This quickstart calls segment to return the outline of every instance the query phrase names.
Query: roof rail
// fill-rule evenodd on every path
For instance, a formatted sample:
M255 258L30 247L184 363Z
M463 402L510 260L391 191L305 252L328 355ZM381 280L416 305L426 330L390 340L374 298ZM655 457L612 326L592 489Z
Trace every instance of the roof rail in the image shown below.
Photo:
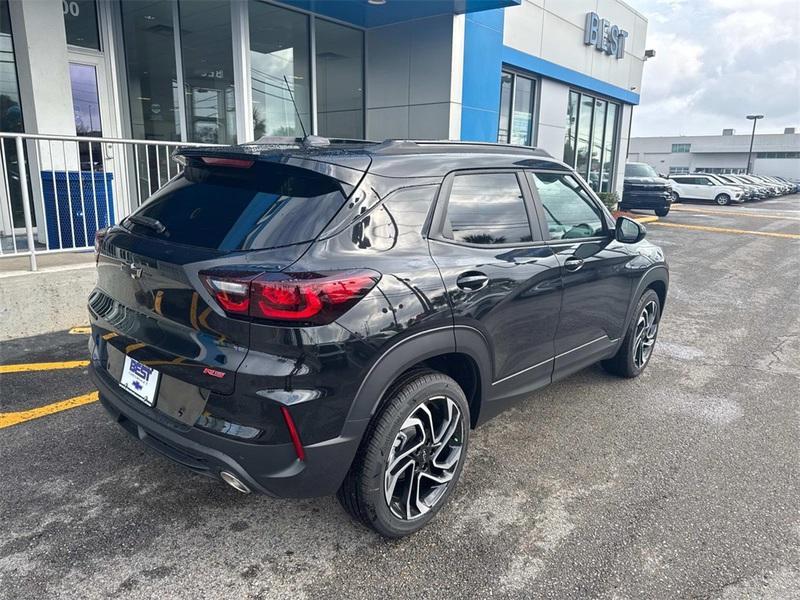
M384 153L388 154L394 151L409 151L418 150L422 147L442 146L467 149L472 148L487 152L502 154L525 154L553 158L551 154L540 148L518 145L476 141L430 140L396 139L387 139L374 149L372 153Z

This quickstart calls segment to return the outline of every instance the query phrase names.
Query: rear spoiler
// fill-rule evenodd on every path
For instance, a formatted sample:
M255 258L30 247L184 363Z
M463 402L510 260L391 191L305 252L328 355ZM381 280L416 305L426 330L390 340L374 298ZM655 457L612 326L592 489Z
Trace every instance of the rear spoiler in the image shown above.
M214 158L239 162L243 161L266 162L288 165L307 170L335 179L341 183L348 196L358 185L369 168L372 161L368 154L360 152L350 152L338 150L311 152L300 149L295 145L270 145L250 144L250 145L219 147L200 147L178 148L172 154L172 158L183 165L206 158Z

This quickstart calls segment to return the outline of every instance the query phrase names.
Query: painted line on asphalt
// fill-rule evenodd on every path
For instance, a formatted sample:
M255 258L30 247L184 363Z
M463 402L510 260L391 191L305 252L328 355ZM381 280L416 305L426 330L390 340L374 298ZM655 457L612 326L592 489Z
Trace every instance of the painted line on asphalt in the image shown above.
M91 333L91 326L77 326L70 329L67 333L74 335L82 335Z
M720 233L745 234L770 237L774 237L786 239L796 239L800 240L800 234L793 234L773 232L757 231L705 226L684 224L659 221L655 225L701 231L715 232Z
M78 360L74 361L51 362L41 363L25 363L4 365L0 365L0 374L4 374L21 372L44 371L66 369L81 368L89 365L89 360Z
M9 427L57 413L61 412L98 401L99 397L97 391L29 410L6 413L0 413L0 429Z
M711 208L707 209L699 208L682 208L674 207L671 209L680 212L689 212L702 215L713 214L718 214L728 216L743 216L757 218L766 218L780 220L789 220L800 221L800 217L776 215L765 213L756 213L751 211L747 211L734 209L729 211L727 210L720 210Z

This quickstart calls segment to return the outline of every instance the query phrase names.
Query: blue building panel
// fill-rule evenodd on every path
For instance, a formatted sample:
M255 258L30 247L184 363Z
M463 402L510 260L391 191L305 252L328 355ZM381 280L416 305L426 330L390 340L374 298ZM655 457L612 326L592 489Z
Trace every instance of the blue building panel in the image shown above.
M638 105L641 97L632 91L616 86L573 70L504 45L502 51L502 62L510 66L549 78L615 99L628 104ZM499 88L499 78L496 86Z
M500 98L500 80L503 56L503 9L468 14L465 19L461 130L461 140L496 142L498 129Z

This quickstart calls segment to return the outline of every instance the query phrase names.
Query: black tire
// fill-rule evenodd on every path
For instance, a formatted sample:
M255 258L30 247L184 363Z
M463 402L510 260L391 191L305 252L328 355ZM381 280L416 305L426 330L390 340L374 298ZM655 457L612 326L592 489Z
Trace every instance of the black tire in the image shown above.
M715 199L716 204L720 205L721 206L725 206L729 204L730 202L730 196L727 194L722 193L724 194L719 194Z
M387 392L385 402L368 427L352 465L336 496L344 508L353 518L386 537L397 538L412 534L424 527L449 500L460 476L468 447L470 422L468 402L460 386L451 378L439 372L421 369L410 373L396 382ZM428 403L441 402L442 397L451 400L460 412L460 424L451 437L455 444L447 444L447 451L459 455L450 471L452 477L442 490L434 484L428 487L436 488L435 499L425 513L409 518L401 518L395 511L404 509L401 502L394 502L391 508L385 494L386 469L401 435L401 428L411 416L420 410L421 405L431 406L431 412L438 412L437 406ZM411 477L405 467L396 472L404 474L397 485L419 473L420 465L415 462L411 467ZM435 447L428 451L428 470L438 454ZM418 486L422 479L418 476L416 480ZM419 460L425 462L424 453ZM416 456L421 453L417 452L409 456Z
M602 366L610 373L621 377L632 378L639 376L644 370L649 362L656 342L661 313L660 299L654 290L648 289L643 293L637 305L624 339L616 355L609 359L602 361ZM640 357L637 353L638 334L640 330L640 322L646 307L650 307L651 303L655 303L655 331L649 351L644 359L643 363L639 361Z
M664 217L667 216L670 210L670 207L667 207L663 208L655 209L655 214L660 217Z
M679 202L680 202L680 197L678 193L674 191L672 191L671 194L672 198L672 202L673 204Z

